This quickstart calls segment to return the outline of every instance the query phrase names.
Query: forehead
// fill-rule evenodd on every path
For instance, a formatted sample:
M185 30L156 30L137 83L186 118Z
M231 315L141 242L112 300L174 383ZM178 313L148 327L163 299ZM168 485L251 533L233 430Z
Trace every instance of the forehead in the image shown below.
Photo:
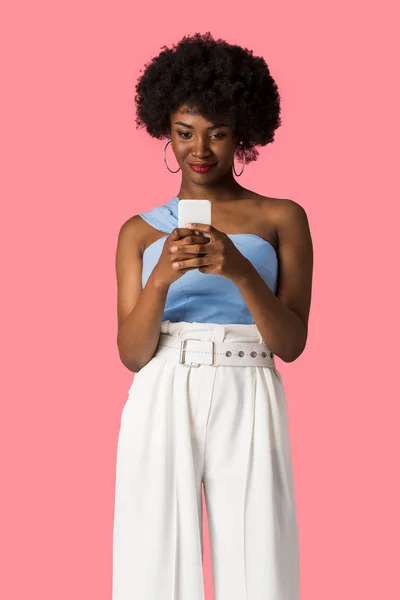
M233 121L223 114L218 114L210 121L204 118L195 107L184 104L175 111L171 112L171 119L173 124L177 121L186 123L189 125L202 127L217 126L222 126L223 124L227 126L232 126L234 125Z

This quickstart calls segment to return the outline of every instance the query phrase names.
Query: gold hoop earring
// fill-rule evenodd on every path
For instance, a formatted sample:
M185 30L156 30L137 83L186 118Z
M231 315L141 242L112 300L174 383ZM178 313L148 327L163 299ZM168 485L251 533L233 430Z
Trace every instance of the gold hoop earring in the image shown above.
M243 164L241 172L238 175L235 170L234 162L233 160L232 167L234 172L237 177L241 176L244 170L246 162L245 155L243 155ZM243 149L243 141L242 141L238 143Z
M175 171L171 170L168 166L166 159L166 150L169 143L171 143L171 139L170 139L165 146L164 151L164 161L166 166L169 171L173 173L177 173L180 169L180 167Z

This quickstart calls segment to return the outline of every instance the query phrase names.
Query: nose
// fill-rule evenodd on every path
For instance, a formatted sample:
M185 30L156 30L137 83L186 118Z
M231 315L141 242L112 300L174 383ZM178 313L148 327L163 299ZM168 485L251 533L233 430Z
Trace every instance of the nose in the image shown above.
M192 153L193 157L201 158L210 156L210 153L208 145L208 140L203 138L200 135L193 143Z

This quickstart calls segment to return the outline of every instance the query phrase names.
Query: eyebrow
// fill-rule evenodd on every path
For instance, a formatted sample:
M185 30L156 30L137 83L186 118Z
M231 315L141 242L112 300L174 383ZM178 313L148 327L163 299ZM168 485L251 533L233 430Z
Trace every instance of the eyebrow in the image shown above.
M218 124L214 124L207 128L208 130L210 129L222 127L227 126L227 125L226 125L222 123ZM183 122L177 121L179 122L175 122L175 124L181 125L185 127L193 129L193 126L187 124Z

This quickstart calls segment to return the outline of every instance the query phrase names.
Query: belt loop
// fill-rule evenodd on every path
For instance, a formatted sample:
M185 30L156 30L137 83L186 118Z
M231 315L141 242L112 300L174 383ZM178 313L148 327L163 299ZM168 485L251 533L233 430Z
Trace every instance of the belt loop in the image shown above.
M225 339L225 332L226 332L225 328L223 324L213 324L212 331L211 340L215 341L216 342L223 342Z

